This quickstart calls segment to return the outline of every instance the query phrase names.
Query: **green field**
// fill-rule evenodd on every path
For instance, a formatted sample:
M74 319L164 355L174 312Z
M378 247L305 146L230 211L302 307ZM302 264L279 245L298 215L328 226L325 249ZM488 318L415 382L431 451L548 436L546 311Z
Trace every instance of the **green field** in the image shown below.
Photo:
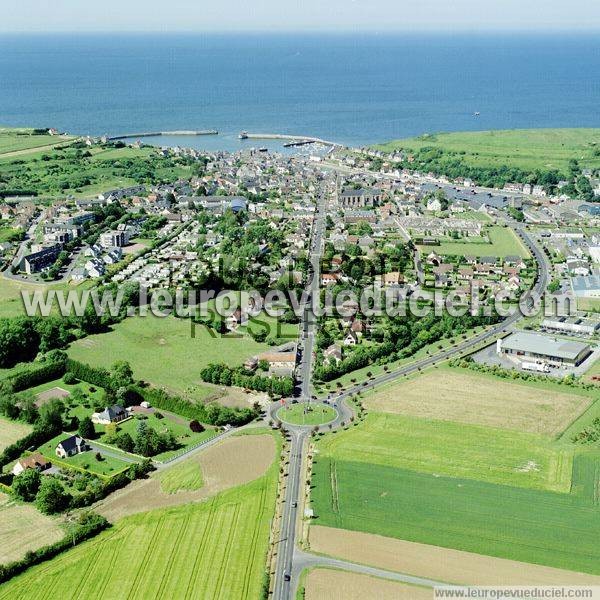
M459 424L448 421L437 421L405 416L371 412L363 422L332 436L325 436L318 444L320 454L338 461L351 461L417 471L434 475L446 475L529 488L568 492L571 485L571 473L573 457L573 449L569 444L553 442L545 436L474 425Z
M600 168L600 155L597 150L600 145L600 129L531 129L527 130L513 130L443 133L439 133L385 143L377 147L385 151L402 150L415 152L431 146L456 155L467 164L480 167L494 167L505 165L526 170L543 169L558 169L565 172L570 159L578 159L582 167Z
M176 493L182 490L196 490L202 488L204 483L200 467L194 460L187 460L158 473L156 477L160 480L161 490L166 493Z
M328 406L320 405L314 405L309 409L305 403L293 404L280 408L276 416L281 420L293 424L311 426L325 424L334 420L337 414L335 410Z
M59 136L43 135L34 135L32 129L10 129L0 128L0 155L3 154L22 151L31 149L51 146L57 144L63 143L73 138Z
M195 173L187 160L178 158L163 158L158 155L156 148L148 147L143 148L99 146L87 147L80 143L73 143L73 138L66 138L46 136L21 136L10 130L4 130L0 135L0 175L5 189L34 192L43 197L63 197L68 194L78 197L88 197L113 188L130 186L142 182L147 183L189 177Z
M274 462L267 475L247 485L232 489L201 503L154 511L125 518L108 531L2 585L0 600L17 598L40 599L49 597L124 598L134 599L167 598L256 599L260 597L269 538L270 524L274 509L278 465Z
M427 254L432 251L440 255L470 255L478 257L484 256L503 257L512 255L526 258L530 256L529 251L517 237L511 229L499 226L491 226L485 229L490 241L480 238L473 240L466 239L462 241L443 241L437 246L418 246L423 254Z
M237 338L213 337L204 326L195 326L195 337L192 338L191 321L174 317L158 318L149 316L128 318L114 327L111 332L88 337L74 343L68 351L70 357L95 366L109 367L117 360L129 361L136 377L176 393L195 399L204 399L215 393L215 388L201 382L200 370L210 363L226 362L232 366L241 365L246 359L267 349L268 345L255 342L248 336Z
M21 293L23 291L33 294L37 291L60 290L68 291L74 289L81 290L93 287L94 283L91 281L84 281L77 285L67 283L45 284L27 283L8 279L0 275L0 317L8 317L21 316L26 314ZM58 312L53 305L51 315Z
M10 420L2 417L0 417L0 453L5 448L20 439L24 437L32 431L32 427L28 424Z
M312 499L318 524L377 534L395 538L579 571L600 574L600 547L597 542L600 531L600 507L597 483L600 466L600 456L596 454L576 456L573 472L573 492L569 494L519 488L428 473L423 473L365 462L356 462L323 456L317 457L314 469ZM362 449L356 446L356 455Z

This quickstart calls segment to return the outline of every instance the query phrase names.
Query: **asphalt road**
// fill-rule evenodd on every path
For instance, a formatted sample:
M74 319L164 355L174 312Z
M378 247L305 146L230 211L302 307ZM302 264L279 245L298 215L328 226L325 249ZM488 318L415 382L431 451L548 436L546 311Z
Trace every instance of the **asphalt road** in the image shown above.
M335 567L410 583L433 586L441 583L422 580L404 574L388 572L304 552L295 547L296 526L298 522L297 506L302 504L302 459L310 428L285 424L291 438L290 461L278 550L275 578L274 596L275 600L291 600L295 595L301 573L305 568L318 565ZM338 415L331 427L340 427L342 422L348 422L352 414L344 400L360 391L376 387L463 353L486 341L491 342L500 334L511 329L524 316L517 311L501 322L484 332L440 353L412 363L394 371L386 373L343 392L333 399L332 403L338 410ZM551 266L546 256L537 246L521 224L511 220L506 220L529 249L538 264L538 276L532 291L542 296L548 283ZM314 345L315 323L305 315L306 330L305 351L298 373L301 379L302 401L310 401L310 386L313 364L312 350ZM315 229L314 242L311 255L315 274L310 287L311 291L318 293L320 275L318 270L320 258L323 230L318 227L325 221L325 211L320 211ZM270 407L269 413L272 419L279 406L275 404Z
M291 443L287 484L283 506L280 534L278 542L274 592L274 598L291 598L294 582L291 578L294 555L298 506L302 495L301 480L302 459L310 429L306 427L289 425L285 427L290 434ZM317 207L310 248L310 259L312 270L306 289L310 294L304 308L301 325L301 333L303 341L303 350L301 360L297 370L301 391L301 401L310 402L311 394L311 377L314 364L314 348L317 320L311 309L313 297L318 298L320 286L320 262L322 253L327 211L327 189L321 189L317 201ZM270 407L269 413L272 419L280 405L275 404Z

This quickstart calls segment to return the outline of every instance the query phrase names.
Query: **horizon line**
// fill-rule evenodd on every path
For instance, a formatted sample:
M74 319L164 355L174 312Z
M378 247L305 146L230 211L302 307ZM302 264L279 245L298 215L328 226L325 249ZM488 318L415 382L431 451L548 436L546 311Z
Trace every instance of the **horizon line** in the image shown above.
M226 29L222 30L204 29L85 29L44 30L40 29L26 30L0 30L0 35L95 35L118 34L151 35L229 35L248 34L278 36L293 34L363 35L399 35L439 34L458 35L462 34L477 35L502 34L528 34L532 35L547 34L600 34L600 25L589 27L571 27L525 28L521 27L507 28L481 28L477 27L457 28L433 28L387 29L369 28L359 29L350 27L341 29L312 28L300 29Z

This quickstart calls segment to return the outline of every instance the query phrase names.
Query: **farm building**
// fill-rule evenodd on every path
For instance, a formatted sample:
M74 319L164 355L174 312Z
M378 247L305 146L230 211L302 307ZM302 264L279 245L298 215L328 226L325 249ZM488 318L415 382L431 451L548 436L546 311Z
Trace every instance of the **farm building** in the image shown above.
M51 465L51 462L40 454L36 452L24 458L17 460L11 472L16 476L28 469L34 469L41 471L48 469Z
M521 360L541 360L553 365L567 365L576 366L585 360L591 353L590 345L582 342L559 339L540 334L523 332L516 332L504 339L497 340L497 353L515 357Z

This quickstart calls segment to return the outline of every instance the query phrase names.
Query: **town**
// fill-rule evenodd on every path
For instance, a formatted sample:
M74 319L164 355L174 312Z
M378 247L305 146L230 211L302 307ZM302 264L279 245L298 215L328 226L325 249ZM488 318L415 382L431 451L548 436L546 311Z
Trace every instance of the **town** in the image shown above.
M572 177L542 184L510 182L490 188L472 179L416 170L407 151L327 145L305 137L296 151L282 153L247 147L234 153L60 134L48 129L40 134L61 140L39 160L51 166L69 152L87 170L102 156L118 175L144 172L146 162L162 177L127 177L127 186L100 188L93 175L59 192L49 185L30 194L15 194L16 166L6 167L11 191L2 192L2 293L0 297L0 494L7 497L6 509L27 524L0 555L0 578L10 590L28 576L41 577L38 562L78 577L66 557L77 556L76 568L93 567L86 550L101 540L124 552L103 530L108 528L167 549L167 533L156 531L150 516L171 510L187 548L199 543L184 523L211 529L212 510L223 521L213 549L229 567L237 565L228 597L294 598L309 589L312 571L339 568L360 577L377 576L399 585L470 583L466 574L453 579L422 557L417 568L375 558L379 535L394 558L402 555L399 543L417 558L424 545L485 560L486 583L498 584L495 562L511 558L511 577L524 568L536 579L547 566L562 574L576 571L582 582L597 581L596 521L570 549L568 562L559 552L543 554L527 545L532 536L547 541L546 520L551 513L564 531L587 520L589 486L596 486L594 443L600 438L600 208L599 170L572 165ZM428 505L430 485L466 522L472 508L455 490L469 484L485 509L500 512L499 522L482 525L487 538L532 507L522 528L489 549L471 532L460 545L447 540L434 524L438 508ZM81 315L51 307L45 315L24 313L23 295L73 292L80 298L90 291L124 292L123 305L113 314L95 314L90 300ZM139 290L149 294L210 290L214 293L203 305L187 305L185 314L146 314ZM416 311L372 312L361 300L365 291ZM143 572L146 559L160 572L170 560L161 550L156 556L135 558L135 569ZM412 531L397 506L407 506L427 527ZM240 302L222 315L216 299L228 291ZM338 311L316 311L330 298L341 299ZM230 548L252 539L251 557ZM513 311L506 317L498 312L498 298ZM358 502L368 507L360 518L350 508ZM208 553L200 558L204 570L214 568ZM495 504L512 493L520 495L518 501ZM278 301L262 302L273 290L279 292ZM303 293L297 307L287 298ZM446 450L435 450L442 435Z

